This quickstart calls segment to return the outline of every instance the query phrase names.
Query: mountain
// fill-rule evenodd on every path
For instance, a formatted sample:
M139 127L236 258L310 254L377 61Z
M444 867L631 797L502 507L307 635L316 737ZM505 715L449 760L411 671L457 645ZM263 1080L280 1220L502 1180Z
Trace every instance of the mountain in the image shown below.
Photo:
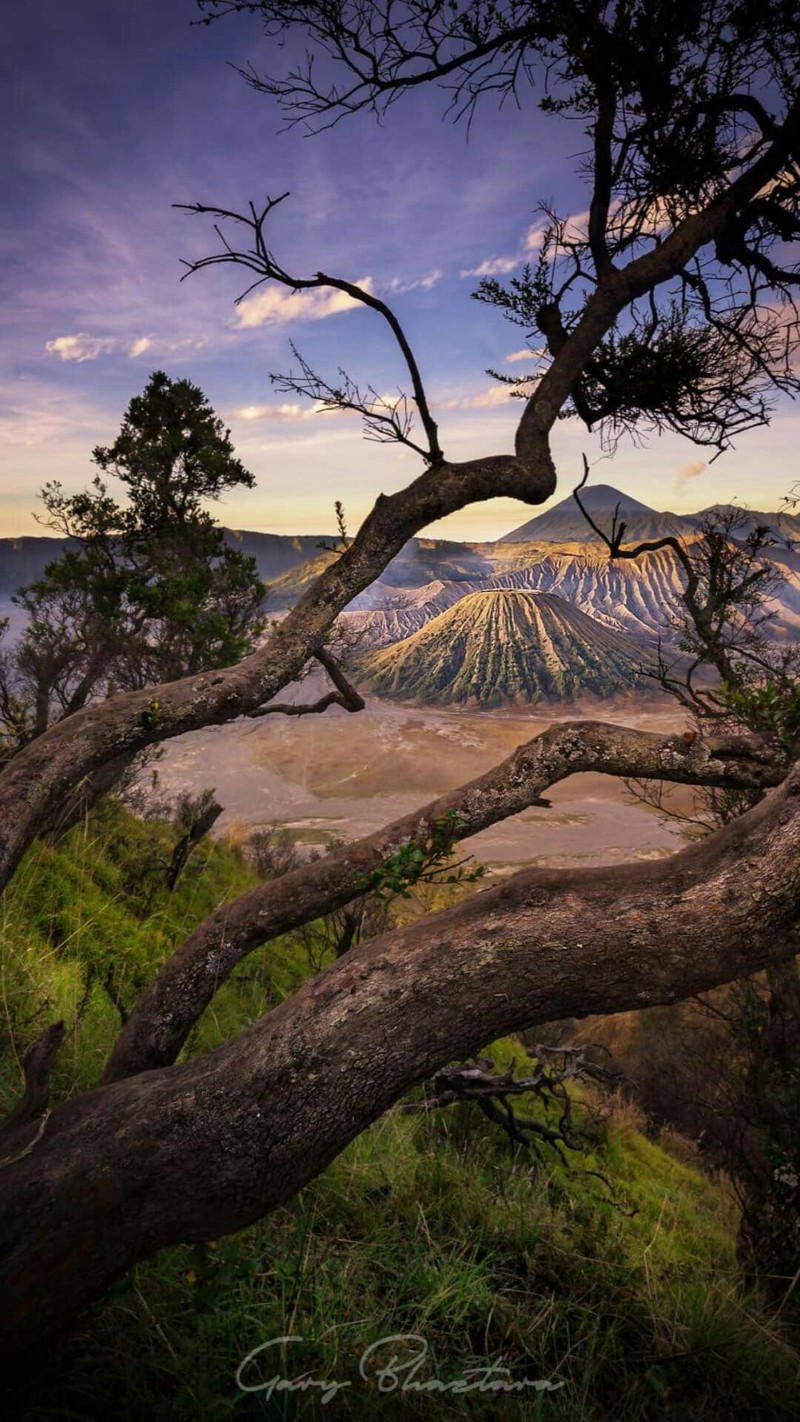
M547 594L498 589L469 594L405 640L361 657L359 681L379 695L412 699L431 704L470 704L481 706L574 700L587 695L606 696L628 692L641 681L641 655L634 645L558 597Z
M225 539L230 545L255 558L259 575L265 581L269 582L283 575L296 566L318 556L320 541L334 542L331 538L324 539L322 535L281 535L225 528ZM41 577L47 565L62 556L66 548L77 546L70 539L42 536L26 536L18 538L0 538L0 598L6 599L20 588Z
M270 582L308 560L316 559L320 554L319 543L332 544L337 540L332 535L282 535L225 528L224 535L228 544L255 558L259 576L266 582Z
M800 515L788 511L772 512L738 509L739 514L745 517L736 532L736 538L742 538L758 526L767 527L781 543L788 544L800 538ZM716 518L727 515L736 505L715 504L695 514L684 516L698 526L704 518L710 516Z
M684 516L659 512L608 485L589 486L581 492L581 500L596 523L606 532L610 533L615 509L619 504L619 518L626 523L625 542L637 542L659 538L669 534L691 536L695 531L695 523ZM528 541L602 543L582 515L574 499L571 495L548 510L501 538L499 543L511 543Z
M653 645L659 636L668 641L673 637L672 620L680 613L681 571L671 548L661 549L635 561L611 561L602 544L588 545L516 545L527 549L528 562L482 580L438 580L416 589L399 590L377 582L341 615L338 624L346 639L355 646L377 648L411 635L460 600L474 593L509 590L555 594L604 626L644 645ZM786 597L791 600L791 588L786 584Z
M69 539L44 536L25 536L17 538L0 538L0 596L7 598L21 587L41 577L49 563L61 557L67 548L75 546Z

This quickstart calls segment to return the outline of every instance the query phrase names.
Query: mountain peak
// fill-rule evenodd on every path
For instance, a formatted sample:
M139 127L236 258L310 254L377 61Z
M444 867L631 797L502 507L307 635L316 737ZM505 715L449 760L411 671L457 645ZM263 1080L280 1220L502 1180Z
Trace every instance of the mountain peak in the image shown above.
M401 642L365 655L360 666L363 677L376 693L390 698L410 698L429 704L461 703L485 706L571 700L587 695L604 696L628 691L639 682L641 659L637 650L628 640L557 596L513 589L490 589L469 594Z
M649 540L670 534L689 535L695 531L692 521L670 513L662 513L610 485L602 484L587 487L580 492L582 504L608 534L611 530L612 518L619 507L619 518L627 524L626 537L633 541ZM501 543L536 541L563 543L582 542L598 542L598 536L584 518L572 494L502 538Z
M645 513L654 515L658 512L634 497L606 484L588 485L580 491L581 502L591 511L608 509L612 513L618 504L622 516L629 512ZM573 509L577 507L574 497L570 494L547 512L553 513L559 510Z

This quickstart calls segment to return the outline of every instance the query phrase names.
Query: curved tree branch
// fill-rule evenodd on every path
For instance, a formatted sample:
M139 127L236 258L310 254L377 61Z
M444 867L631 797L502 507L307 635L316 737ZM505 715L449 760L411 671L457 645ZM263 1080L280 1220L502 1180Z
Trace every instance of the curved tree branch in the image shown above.
M250 718L258 718L273 714L281 714L289 716L298 716L324 713L331 705L338 705L350 713L355 713L364 709L366 705L365 700L347 678L342 668L327 649L319 648L315 657L325 669L336 688L311 704L281 703L273 703L248 713Z
M349 902L363 892L366 877L402 846L414 842L423 844L443 817L457 815L456 837L463 840L537 802L545 789L578 772L596 771L622 778L651 778L679 783L756 788L778 785L786 770L755 737L718 737L702 742L693 735L662 736L600 723L570 722L548 728L483 776L375 833L261 886L223 906L202 923L166 963L133 1010L111 1053L102 1078L107 1082L174 1062L195 1023L242 958L264 943Z

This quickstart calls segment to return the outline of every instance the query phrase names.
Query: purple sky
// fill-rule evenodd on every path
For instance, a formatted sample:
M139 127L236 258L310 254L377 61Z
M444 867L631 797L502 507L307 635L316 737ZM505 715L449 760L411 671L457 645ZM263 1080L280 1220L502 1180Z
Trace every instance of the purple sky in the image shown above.
M520 405L484 373L487 366L520 374L525 334L470 297L479 267L494 258L517 270L535 237L538 201L551 200L564 212L579 214L588 202L575 159L585 141L579 128L541 115L529 90L520 109L483 107L467 141L465 127L443 119L444 96L424 89L391 108L382 128L365 113L313 137L286 131L274 101L251 91L226 61L284 71L287 52L270 51L257 19L242 17L194 28L195 0L25 0L5 12L2 102L4 215L0 231L0 277L7 316L0 337L0 534L34 533L37 490L56 477L72 492L89 482L92 446L113 440L126 405L156 367L196 381L231 428L237 452L258 478L255 490L230 497L218 512L227 524L280 532L323 532L331 529L333 500L342 499L353 531L380 491L390 492L418 473L421 462L409 452L364 441L358 416L319 414L271 388L267 373L291 366L290 338L315 367L333 380L339 367L383 393L404 383L404 368L381 318L361 309L327 313L324 303L268 287L237 311L232 302L247 280L231 268L199 273L180 285L180 259L211 252L216 240L206 220L172 211L171 203L198 200L235 208L292 190L275 216L271 242L277 258L299 276L320 270L361 282L392 303L416 350L446 454L456 458L510 450ZM671 435L598 463L594 476L659 507L686 511L731 498L772 509L797 478L798 409L784 403L769 430L751 433L710 467L705 452ZM455 538L495 537L525 520L533 511L499 499L452 516L433 531ZM598 458L599 444L574 420L557 426L554 443L563 498L579 477L581 451Z

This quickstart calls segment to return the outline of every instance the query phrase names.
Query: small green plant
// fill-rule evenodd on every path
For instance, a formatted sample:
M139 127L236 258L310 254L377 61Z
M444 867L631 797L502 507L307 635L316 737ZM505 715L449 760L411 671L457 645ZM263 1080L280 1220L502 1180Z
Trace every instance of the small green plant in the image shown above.
M142 724L148 728L154 728L158 726L161 715L161 704L159 700L155 698L151 698L141 716Z
M753 732L762 734L777 742L787 754L791 754L800 738L800 685L785 679L779 681L772 679L759 685L734 688L723 684L721 698L725 707Z
M334 504L334 510L337 524L338 542L332 545L323 540L317 543L317 547L324 551L336 553L339 557L346 551L351 540L348 534L343 503L337 499Z
M357 882L358 892L369 893L384 901L393 897L412 898L411 889L422 880L450 884L475 882L485 875L485 866L477 863L467 870L468 858L455 864L451 863L458 837L466 826L452 808L434 821L427 839L423 842L409 841L369 874L360 876Z

